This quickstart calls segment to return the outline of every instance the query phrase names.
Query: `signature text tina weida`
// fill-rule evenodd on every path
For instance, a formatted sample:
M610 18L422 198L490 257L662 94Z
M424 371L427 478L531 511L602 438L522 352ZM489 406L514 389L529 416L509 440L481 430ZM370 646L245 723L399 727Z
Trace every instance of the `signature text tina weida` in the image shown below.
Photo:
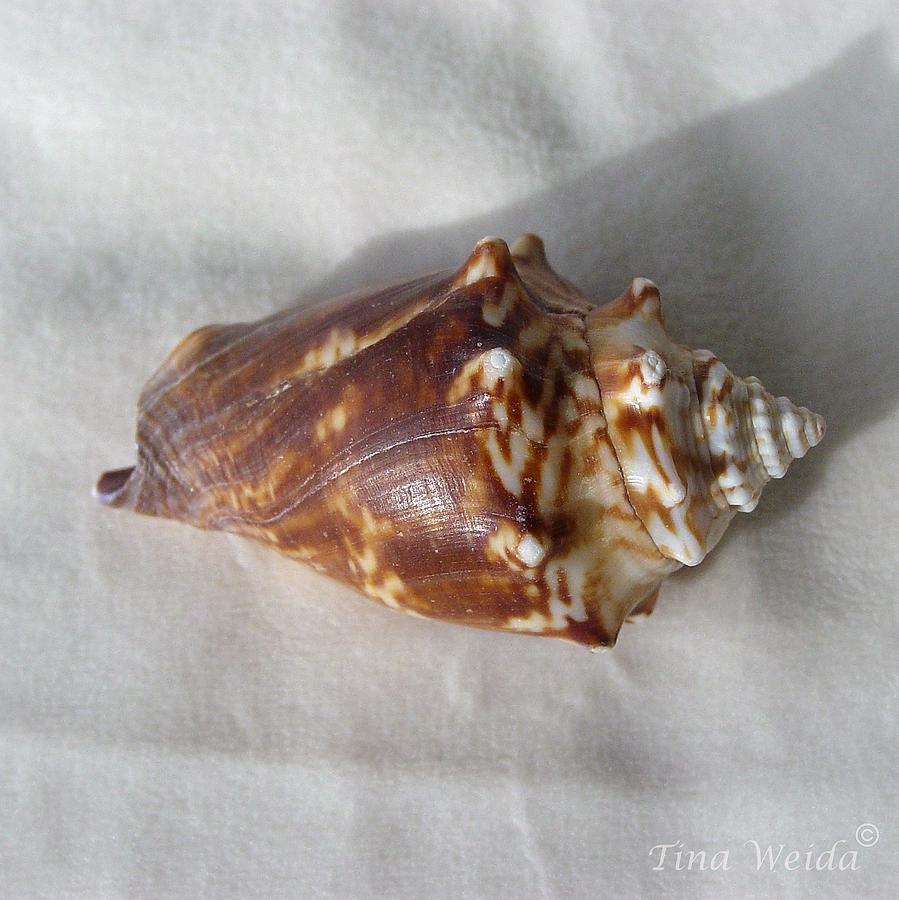
M839 839L824 847L812 843L800 849L783 843L762 843L754 839L746 840L740 849L739 863L752 865L758 871L853 871L859 868L861 851L877 844L880 835L876 825L865 823L856 828L854 840ZM655 844L649 852L653 870L702 871L730 871L738 860L729 848L715 849L690 849L681 841Z

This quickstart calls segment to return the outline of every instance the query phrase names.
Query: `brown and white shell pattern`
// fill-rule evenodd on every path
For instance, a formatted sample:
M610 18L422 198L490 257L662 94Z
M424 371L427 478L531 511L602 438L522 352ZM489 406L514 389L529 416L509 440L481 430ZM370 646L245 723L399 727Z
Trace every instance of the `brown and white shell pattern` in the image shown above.
M616 302L596 308L548 266L539 238L524 234L510 248L494 237L480 241L462 267L352 294L316 306L289 309L254 323L203 327L180 342L139 397L137 466L102 475L96 493L105 503L254 537L395 609L468 625L566 638L593 647L613 644L627 616L651 610L661 581L682 564L696 564L712 548L737 508L751 508L765 482L823 436L821 418L772 397L754 380L738 380L711 354L674 345L662 327L656 287L638 278Z

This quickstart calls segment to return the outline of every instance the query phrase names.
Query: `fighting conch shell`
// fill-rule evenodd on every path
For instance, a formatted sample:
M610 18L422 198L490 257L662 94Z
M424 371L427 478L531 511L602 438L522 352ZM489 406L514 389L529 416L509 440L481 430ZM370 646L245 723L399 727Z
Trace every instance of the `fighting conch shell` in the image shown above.
M765 484L823 438L823 418L767 392L757 379L735 377L713 354L676 345L664 330L657 287L637 277L617 300L595 307L548 266L540 238L524 234L510 247L496 237L480 240L462 267L352 294L309 308L292 308L254 323L200 328L179 343L143 390L139 403L136 467L104 473L96 488L103 503L254 537L398 610L473 626L561 637L593 647L613 644L627 616L651 611L662 579L683 565L697 565L715 545L737 510L753 509Z

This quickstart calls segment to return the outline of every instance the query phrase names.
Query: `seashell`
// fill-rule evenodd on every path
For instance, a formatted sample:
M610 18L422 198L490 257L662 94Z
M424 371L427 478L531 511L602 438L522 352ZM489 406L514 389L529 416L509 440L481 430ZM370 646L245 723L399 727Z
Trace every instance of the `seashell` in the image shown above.
M103 503L253 537L397 610L468 625L564 638L593 647L612 645L627 617L652 611L662 579L683 565L696 566L716 544L736 512L754 509L764 485L824 437L823 418L767 392L757 379L736 377L712 354L675 344L664 329L657 286L637 277L619 298L597 307L549 267L540 238L524 234L510 248L498 238L480 240L462 267L351 294L311 308L295 307L252 323L201 327L178 344L139 396L136 466L103 474L95 492Z

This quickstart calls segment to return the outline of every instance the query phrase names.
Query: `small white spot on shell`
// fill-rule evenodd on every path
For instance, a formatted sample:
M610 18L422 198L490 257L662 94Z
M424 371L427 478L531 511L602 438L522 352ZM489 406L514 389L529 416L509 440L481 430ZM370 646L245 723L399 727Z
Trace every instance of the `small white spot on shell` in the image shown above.
M648 287L657 287L651 280L644 277L635 277L631 283L631 292L633 296L638 298L642 296L644 290Z
M664 361L656 351L649 350L644 353L640 364L641 376L645 384L652 386L660 385L664 378L667 372L667 367Z
M574 376L574 393L577 398L584 401L588 401L598 405L600 404L600 393L596 382L594 378L579 373Z
M531 534L526 534L517 545L516 552L520 560L529 567L534 567L540 564L546 554L546 548Z
M487 364L498 376L508 376L512 369L514 361L512 356L509 351L503 348L494 348L487 354L486 359Z

